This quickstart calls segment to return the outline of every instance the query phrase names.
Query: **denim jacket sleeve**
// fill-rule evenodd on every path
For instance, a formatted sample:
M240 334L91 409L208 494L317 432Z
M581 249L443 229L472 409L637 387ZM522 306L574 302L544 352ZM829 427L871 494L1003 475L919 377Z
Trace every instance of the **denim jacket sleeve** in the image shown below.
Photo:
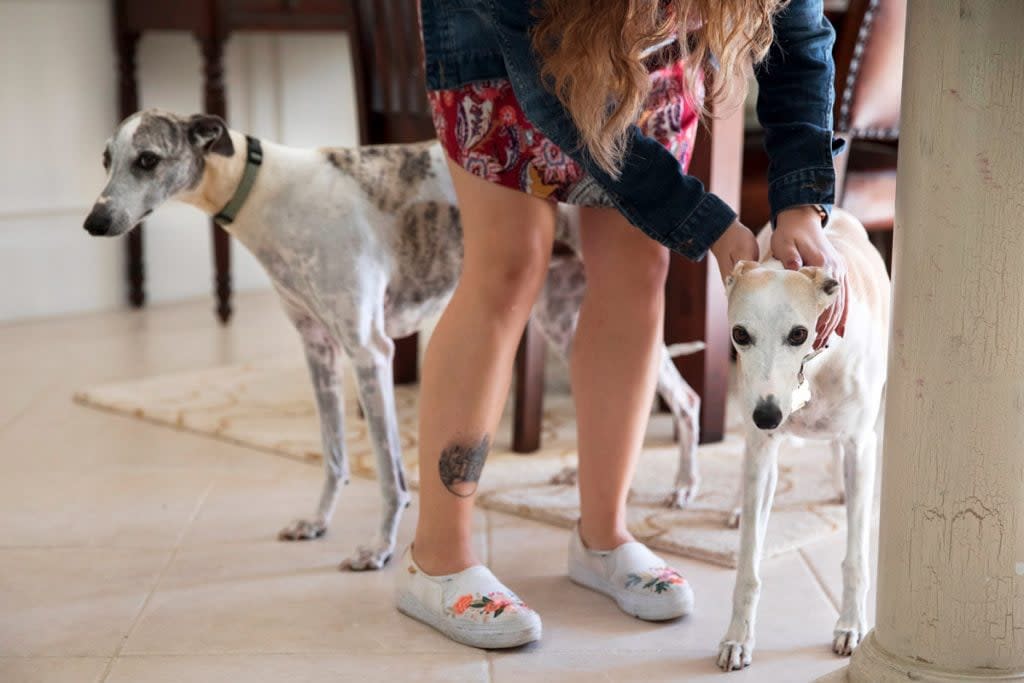
M632 126L619 178L613 178L599 167L581 146L575 124L558 99L543 84L538 63L531 46L529 2L503 0L483 0L504 59L506 71L520 105L531 122L597 180L617 207L630 222L657 241L691 259L699 260L736 217L736 213L718 197L706 191L699 180L683 173L677 159L657 141L642 134L638 127Z
M530 121L597 180L623 215L651 238L693 260L699 260L736 218L736 212L717 196L706 191L700 180L683 173L676 158L656 141L632 126L618 179L604 172L583 149L575 124L556 96L545 87L529 36L532 19L529 0L476 0L477 11L483 14L493 33L516 97ZM831 112L834 68L831 51L835 35L823 14L822 0L794 0L775 18L776 38L765 64L757 72L760 89L758 115L766 131L766 146L772 163L769 175L772 214L797 204L821 204L827 208L834 202L834 180Z
M834 202L835 176L833 158L842 148L843 142L833 140L834 66L832 51L835 35L832 25L824 18L822 0L793 0L774 18L775 40L766 59L755 70L759 88L757 114L765 133L764 144L770 161L768 173L770 206L773 225L779 211L798 205L821 205L828 211Z

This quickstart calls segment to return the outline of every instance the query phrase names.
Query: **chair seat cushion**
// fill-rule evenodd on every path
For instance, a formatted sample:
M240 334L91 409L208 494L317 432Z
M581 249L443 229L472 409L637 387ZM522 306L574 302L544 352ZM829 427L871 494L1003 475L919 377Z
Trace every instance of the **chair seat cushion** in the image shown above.
M893 228L895 210L896 170L857 171L849 170L846 179L846 190L842 204L844 208L859 219L869 231L889 230Z

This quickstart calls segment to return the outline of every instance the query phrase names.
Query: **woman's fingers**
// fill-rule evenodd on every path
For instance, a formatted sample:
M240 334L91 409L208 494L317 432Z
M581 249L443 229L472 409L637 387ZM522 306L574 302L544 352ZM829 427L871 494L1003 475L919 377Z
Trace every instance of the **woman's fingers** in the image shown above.
M743 234L743 239L741 244L742 260L752 261L756 262L760 260L759 248L757 240L753 232L745 228Z
M783 265L787 270L798 270L804 265L804 261L798 248L795 241L786 240L773 248L773 254Z

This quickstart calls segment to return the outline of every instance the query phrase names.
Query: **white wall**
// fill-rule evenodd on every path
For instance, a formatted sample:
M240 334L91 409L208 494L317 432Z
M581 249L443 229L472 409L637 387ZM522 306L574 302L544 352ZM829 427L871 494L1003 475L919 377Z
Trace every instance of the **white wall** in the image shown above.
M109 309L125 305L124 242L89 237L80 226L105 180L100 161L103 144L118 122L116 67L112 38L110 0L0 0L0 320ZM357 138L355 103L347 37L340 34L237 34L228 43L226 53L229 118L235 128L287 144L308 146L356 144ZM146 249L147 291L151 303L211 294L212 274L208 221L189 206L167 205L147 220ZM201 110L200 59L195 41L183 33L150 33L142 39L139 51L140 104L189 114ZM267 287L267 280L252 257L237 244L233 244L234 281L237 291Z

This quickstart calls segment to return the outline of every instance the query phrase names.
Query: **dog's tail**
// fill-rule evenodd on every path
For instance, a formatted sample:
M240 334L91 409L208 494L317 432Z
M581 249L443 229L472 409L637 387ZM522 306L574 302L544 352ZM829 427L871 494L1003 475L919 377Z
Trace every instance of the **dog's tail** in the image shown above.
M705 343L701 341L694 341L692 342L680 343L669 345L667 348L668 355L673 358L682 356L691 355L703 351L706 347Z

